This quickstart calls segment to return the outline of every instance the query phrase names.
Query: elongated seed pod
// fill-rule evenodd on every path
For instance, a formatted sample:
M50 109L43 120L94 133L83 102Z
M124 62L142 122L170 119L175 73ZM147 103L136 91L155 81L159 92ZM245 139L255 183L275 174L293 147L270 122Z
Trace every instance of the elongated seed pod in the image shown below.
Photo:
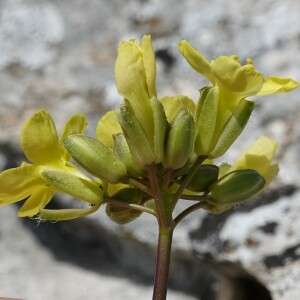
M154 162L154 156L151 145L143 128L140 122L137 118L132 109L128 101L125 100L123 104L119 108L117 112L119 121L131 153L133 160L144 166L144 165L148 165Z
M80 165L87 171L91 174L95 176L105 180L111 183L118 183L120 179L126 176L127 170L125 166L113 151L109 148L94 138L82 135L72 135L67 137L64 141L64 145L76 162Z
M256 194L256 193L262 189L265 184L265 180L257 171L250 169L245 169L243 170L236 170L229 173L225 175L221 178L214 184L210 188L210 202L214 204L232 204L240 202L245 200Z
M163 162L163 167L174 169L172 170L178 169L184 166L188 160L191 153L193 149L194 137L194 121L192 115L185 109L181 109L171 123L169 131L167 137L165 148L165 154Z

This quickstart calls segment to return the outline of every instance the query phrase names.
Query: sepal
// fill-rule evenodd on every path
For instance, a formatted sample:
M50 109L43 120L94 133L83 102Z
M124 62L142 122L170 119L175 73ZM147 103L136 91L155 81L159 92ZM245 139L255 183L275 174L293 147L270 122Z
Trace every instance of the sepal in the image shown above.
M201 92L199 100L197 104L195 122L195 146L194 146L196 154L200 156L205 156L209 154L215 133L216 124L217 120L218 113L219 99L219 89L216 87L206 87L201 90Z
M215 145L209 154L209 158L214 158L222 156L225 153L238 137L246 126L254 108L255 104L254 102L249 100L241 99L237 107L232 115L225 125L221 133L218 137Z
M153 124L154 128L153 141L153 147L154 161L157 165L163 161L164 153L164 145L167 127L168 125L166 116L163 105L162 106L161 102L156 99L156 97L152 97L150 100L153 116Z
M194 139L194 120L191 114L185 109L181 109L171 123L169 131L167 135L165 150L165 154L163 162L163 166L174 170L182 168L187 162L193 149Z
M92 205L92 206L88 208L76 209L60 209L56 210L48 209L40 209L38 217L40 221L62 221L71 220L86 216L95 212L99 209L100 205Z
M119 159L121 160L126 167L129 174L138 177L143 175L144 167L138 163L134 161L133 161L131 153L124 136L122 133L117 134L113 135L114 143L114 150Z
M68 194L76 198L78 198L92 204L99 204L103 199L103 192L96 182L88 178L84 178L76 175L70 172L60 170L48 167L46 167L41 169L40 174L43 179L49 184L54 187L54 189L60 192Z
M132 156L134 160L138 163L142 165L148 165L154 162L154 156L151 144L142 125L136 116L130 105L128 101L124 100L124 103L119 107L118 114L118 119L121 126L128 145Z

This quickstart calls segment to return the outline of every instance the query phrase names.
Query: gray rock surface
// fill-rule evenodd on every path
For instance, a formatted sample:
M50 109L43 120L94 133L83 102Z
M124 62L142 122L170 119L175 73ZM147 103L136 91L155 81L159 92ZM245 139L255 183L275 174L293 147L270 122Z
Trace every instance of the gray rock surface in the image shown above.
M19 135L23 122L37 109L45 107L52 115L60 131L68 116L79 112L86 114L89 120L88 132L92 135L100 115L122 101L115 88L113 68L119 41L135 37L140 38L145 33L151 34L157 54L158 76L157 82L159 96L185 94L196 99L199 88L208 83L191 69L177 51L177 42L186 38L210 60L221 54L238 54L243 62L250 55L257 68L267 75L275 74L300 80L300 42L300 2L296 0L221 1L136 0L125 2L119 0L61 1L15 0L0 0L0 168L13 167L22 160L19 148ZM222 215L214 216L201 212L194 213L179 226L175 232L169 299L211 299L228 300L230 293L241 293L241 289L257 288L256 300L265 292L258 289L260 281L270 291L275 300L297 300L300 296L299 280L300 276L300 228L299 224L300 204L300 163L298 158L300 151L300 89L291 93L257 99L257 107L248 127L230 152L221 161L233 161L242 149L261 134L267 135L279 141L280 145L277 158L281 167L279 176L266 192L257 198ZM125 227L110 223L103 211L79 221L51 224L17 219L15 205L0 208L0 296L18 297L28 299L150 299L157 228L153 219L145 215ZM53 205L71 201L67 197ZM216 285L221 292L216 296ZM240 295L239 300L249 299Z

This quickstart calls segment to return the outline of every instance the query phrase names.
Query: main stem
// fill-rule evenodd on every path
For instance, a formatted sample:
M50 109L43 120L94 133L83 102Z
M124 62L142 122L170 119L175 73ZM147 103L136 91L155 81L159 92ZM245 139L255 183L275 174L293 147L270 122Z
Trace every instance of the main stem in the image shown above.
M173 231L175 226L172 216L172 210L170 210L170 199L168 193L165 192L166 187L162 185L162 181L158 179L156 170L156 166L153 164L148 166L148 170L149 178L153 196L156 202L157 216L159 227L159 233L157 251L156 268L155 273L153 295L153 300L165 300L167 295L169 273L171 252Z
M171 251L173 231L173 227L165 227L159 226L159 233L157 251L156 267L154 283L153 296L153 300L165 300L167 295L168 282L169 274L170 263Z

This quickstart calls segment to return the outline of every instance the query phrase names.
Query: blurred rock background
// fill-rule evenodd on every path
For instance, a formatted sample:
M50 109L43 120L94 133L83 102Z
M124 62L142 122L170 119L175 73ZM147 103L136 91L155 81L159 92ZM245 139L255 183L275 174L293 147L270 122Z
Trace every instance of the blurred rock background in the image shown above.
M0 0L0 169L15 167L23 158L19 145L19 134L25 120L37 109L44 108L50 112L60 131L67 118L76 113L85 113L89 120L88 134L93 135L98 119L108 110L119 104L121 100L114 85L114 65L119 41L140 37L145 33L152 35L157 57L158 74L157 83L159 96L185 94L197 100L198 89L207 83L189 67L177 50L177 42L186 38L210 60L221 54L238 54L242 62L251 55L257 69L267 74L300 79L300 2L296 0L239 0L183 1L135 0L131 1L111 0ZM203 212L195 212L175 231L169 299L239 300L252 299L296 300L300 298L300 161L300 89L291 93L257 99L256 109L248 127L230 152L221 161L233 161L242 149L263 133L281 142L277 157L281 167L279 176L266 192L255 199L219 216L208 215ZM151 217L145 216L126 226L117 226L110 221L102 211L88 218L70 222L37 224L34 220L17 219L17 206L0 207L0 296L14 297L33 300L72 299L151 299L157 227ZM69 198L63 197L52 204L56 206L71 202Z

